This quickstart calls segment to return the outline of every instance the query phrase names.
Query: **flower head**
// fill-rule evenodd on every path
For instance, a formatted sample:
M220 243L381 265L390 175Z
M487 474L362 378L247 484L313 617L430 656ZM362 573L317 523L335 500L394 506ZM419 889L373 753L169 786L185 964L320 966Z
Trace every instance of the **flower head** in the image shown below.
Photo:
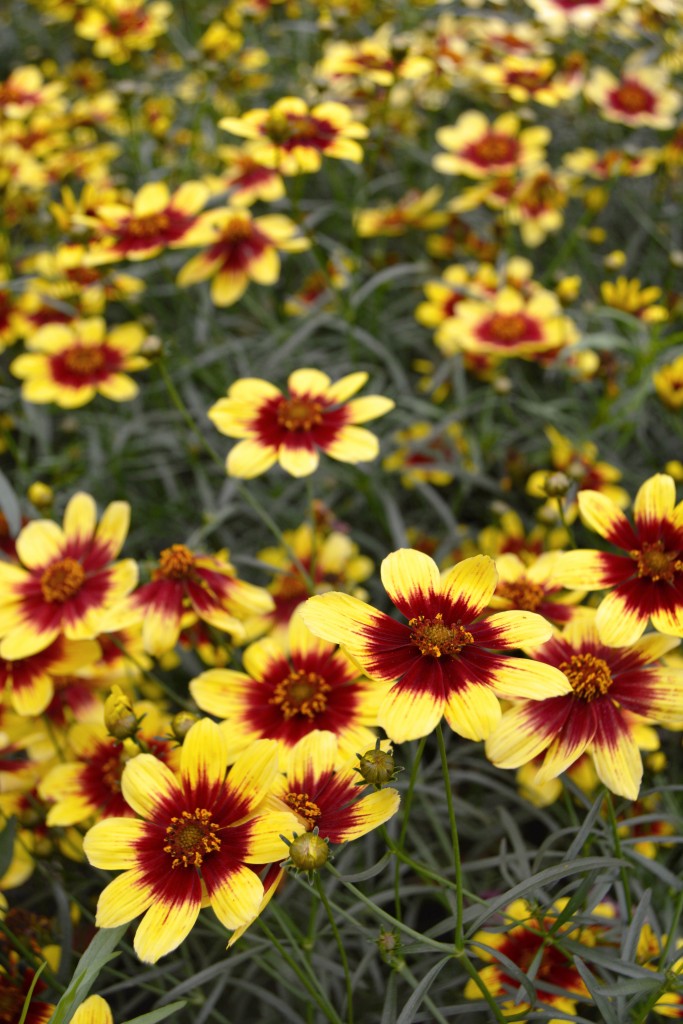
M438 128L436 135L437 141L447 151L434 156L433 167L441 173L463 175L471 178L506 177L543 160L546 146L550 139L550 130L544 126L535 126L522 129L519 119L512 113L501 114L492 124L481 111L470 110L462 114L454 126Z
M320 449L335 460L351 463L370 461L378 455L379 441L371 432L356 425L385 414L395 406L392 400L376 394L347 401L368 381L367 373L359 372L348 375L333 383L328 375L316 369L300 369L289 375L288 396L283 395L276 386L260 378L246 378L236 381L229 389L227 398L221 399L210 408L208 415L219 431L228 436L242 439L228 455L226 466L229 475L245 478L255 477L266 471L277 462L287 472L296 477L308 476L318 468Z

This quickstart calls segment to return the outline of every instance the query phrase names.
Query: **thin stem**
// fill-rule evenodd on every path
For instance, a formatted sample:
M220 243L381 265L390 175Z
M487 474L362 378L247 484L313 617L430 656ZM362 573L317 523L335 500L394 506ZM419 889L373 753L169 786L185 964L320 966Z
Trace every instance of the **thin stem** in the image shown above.
M618 859L622 859L622 850L618 826L613 804L611 792L605 788L605 806L607 811L612 833L615 854ZM632 918L632 901L631 897L628 873L628 868L625 866L620 869L620 878L621 878L628 921L630 922Z
M473 964L466 955L462 955L459 959L467 973L477 986L481 993L483 998L487 1003L490 1008L493 1015L500 1024L505 1024L509 1017L504 1016L500 1008Z
M167 390L173 404L181 415L188 428L199 441L204 449L214 462L224 469L224 461L211 445L199 428L174 383L162 357L157 364L160 375Z
M426 736L420 740L411 769L409 784L403 803L403 816L400 835L396 845L401 851L404 847L417 777L426 742ZM394 882L395 902L395 911L397 919L401 920L400 879L400 865L398 859L395 868Z
M327 1018L333 1024L345 1024L334 1009L312 983L306 974L260 917L257 923L283 959L293 971Z
M440 754L444 784L446 795L453 851L456 887L456 909L455 948L457 953L461 954L464 949L462 868L458 833L446 749L441 722L436 727L436 734Z
M238 484L237 491L248 503L286 551L288 555L305 582L310 595L315 591L314 582L309 571L305 567L290 544L286 542L282 532L268 512L259 501L245 486Z
M341 935L335 921L333 912L326 895L319 874L316 874L315 878L317 893L326 910L331 929L333 933L337 946L340 960L343 968L345 978L347 998L347 1020L348 1024L353 1024L353 989L351 976L345 948Z

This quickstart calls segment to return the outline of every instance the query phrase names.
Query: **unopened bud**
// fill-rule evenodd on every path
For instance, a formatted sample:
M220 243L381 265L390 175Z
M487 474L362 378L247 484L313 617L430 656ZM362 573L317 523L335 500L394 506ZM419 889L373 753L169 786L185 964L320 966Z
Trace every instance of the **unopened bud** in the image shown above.
M549 497L563 497L569 490L571 486L571 481L568 476L563 472L560 471L549 474L545 481L543 489Z
M157 335L149 334L144 339L140 347L140 354L148 359L154 359L160 356L163 351L163 342Z
M51 487L47 484L41 481L36 481L30 485L27 491L27 497L36 508L41 509L49 507L52 503L54 498L54 493Z
M379 788L393 780L397 770L392 753L375 747L359 757L359 773L365 781Z
M119 685L115 684L105 701L104 712L105 725L110 735L118 740L124 740L133 737L138 730L138 719L130 701Z
M171 728L174 736L179 742L183 742L187 734L194 724L199 720L199 716L189 711L184 710L177 713L173 718L171 722Z
M499 395L506 395L511 392L513 385L511 378L502 374L497 376L493 379L492 386L495 393Z
M289 848L289 860L296 869L303 872L313 872L323 867L329 858L329 846L327 841L318 835L318 831L316 827L312 832L306 832L294 839Z

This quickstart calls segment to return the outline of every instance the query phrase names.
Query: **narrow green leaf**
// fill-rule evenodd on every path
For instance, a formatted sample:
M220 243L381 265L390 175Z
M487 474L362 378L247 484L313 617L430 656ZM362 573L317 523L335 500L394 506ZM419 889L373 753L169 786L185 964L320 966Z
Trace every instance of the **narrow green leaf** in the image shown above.
M79 962L71 982L60 999L48 1024L69 1024L74 1012L87 996L92 986L106 964L119 954L112 952L129 925L125 924L116 928L102 929L95 935Z
M5 475L1 470L0 472L0 507L6 518L10 533L13 537L17 535L21 527L21 509L19 500L14 489Z
M186 1005L186 1000L180 1000L123 1022L123 1024L155 1024L168 1018L172 1014L181 1009Z
M36 972L33 978L25 1000L21 1015L17 1024L25 1024L32 999L33 994L37 984L40 975L47 965L46 961L44 961Z
M13 854L17 823L15 815L7 819L7 824L0 834L0 878L5 875L10 865Z
M448 956L441 960L431 968L417 986L412 994L404 1006L400 1015L396 1020L396 1024L412 1024L416 1012L423 1000L428 994L430 987L446 964L453 962L453 956Z

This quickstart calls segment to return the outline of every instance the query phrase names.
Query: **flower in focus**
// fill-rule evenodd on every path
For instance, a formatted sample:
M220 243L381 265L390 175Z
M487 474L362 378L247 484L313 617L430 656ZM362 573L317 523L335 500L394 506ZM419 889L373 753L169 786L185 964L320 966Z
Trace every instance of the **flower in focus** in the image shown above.
M652 373L652 380L657 394L663 403L672 409L677 410L683 407L683 355L676 358L670 363L662 365Z
M675 638L651 634L626 647L607 646L601 639L592 619L585 617L571 621L562 632L533 652L536 658L564 673L571 687L565 695L542 697L518 702L507 712L487 740L486 754L498 768L516 768L545 752L545 757L535 779L540 783L558 776L587 752L592 758L598 777L613 792L632 800L637 799L643 770L641 755L634 732L637 723L624 714L629 712L653 722L679 728L683 727L683 673L659 664L659 659L680 644Z
M504 113L491 123L484 114L476 110L469 110L462 114L454 125L437 129L436 136L438 142L447 152L438 154L433 159L433 167L441 173L480 179L494 176L506 177L543 161L546 146L551 138L551 131L545 126L534 126L522 129L519 119L514 113Z
M379 453L379 441L373 433L356 425L386 414L395 406L392 400L378 394L349 400L368 380L366 372L352 373L333 383L328 375L318 370L305 368L295 371L288 377L288 396L283 395L276 386L261 378L244 378L231 385L227 397L219 400L209 409L208 415L218 430L227 436L241 439L227 457L226 468L229 475L244 478L252 478L265 472L277 463L293 477L310 476L319 466L319 449L335 460L354 464L373 460Z
M203 251L190 259L179 271L177 282L181 288L212 278L211 297L216 306L224 307L232 305L242 297L250 281L263 285L275 284L280 274L280 258L277 251L300 252L309 247L308 240L297 235L297 228L294 222L282 214L268 214L254 219L246 209L224 207L204 213L185 237L184 245L205 247Z
M408 622L402 623L351 596L335 593L311 597L301 613L312 632L341 646L369 677L392 685L380 705L377 721L395 743L428 735L445 715L450 728L467 739L483 740L499 720L501 713L498 696L536 696L567 693L571 687L556 668L507 655L522 644L543 641L551 635L551 626L538 614L521 611L498 612L485 619L479 618L494 594L497 578L493 560L483 555L462 560L441 578L435 562L427 555L412 549L401 549L384 558L381 569L382 581L393 603Z
M398 811L400 798L397 790L385 787L363 795L368 786L359 785L358 760L354 758L340 768L336 737L332 732L316 730L299 740L289 753L286 766L286 775L279 776L274 783L274 794L297 815L301 827L308 833L316 828L321 839L337 844L357 839L383 824Z
M244 620L251 616L267 614L272 608L274 602L266 590L237 578L235 569L223 554L208 555L196 554L183 544L173 544L161 552L150 582L145 584L127 598L125 605L115 609L113 613L118 620L127 624L141 620L144 649L158 658L173 649L178 641L185 611L191 609L198 619L228 633L239 642L245 638Z
M683 503L676 504L675 480L667 474L655 474L639 487L634 503L635 526L631 525L623 512L609 497L594 490L579 491L578 498L580 516L585 525L625 553L620 555L594 550L568 551L557 565L556 579L567 587L591 590L614 587L603 599L597 611L596 622L603 643L621 647L633 643L643 634L649 619L656 630L674 636L683 636Z
M30 335L25 344L29 351L16 357L10 365L10 371L22 381L22 396L27 401L39 404L53 403L64 409L78 408L90 402L99 394L113 402L131 401L138 393L138 385L127 373L146 369L150 362L139 353L148 334L141 324L132 322L115 326L108 331L105 320L99 316L64 324L47 324Z
M341 760L350 759L357 750L374 745L377 710L382 691L377 685L361 677L358 669L335 645L314 637L295 613L291 620L288 637L289 654L282 644L271 638L260 639L243 652L244 673L220 668L207 670L189 683L190 693L201 710L224 720L233 745L246 746L256 738L277 739L283 754L287 752L302 738L315 730L327 730L336 736Z
M261 739L242 754L226 776L227 747L219 726L204 718L191 727L182 746L179 776L151 754L141 754L127 764L122 777L122 795L140 818L110 818L97 823L85 836L84 849L91 864L105 870L124 870L99 896L96 923L98 927L115 927L144 914L135 936L134 947L141 960L152 963L181 944L193 927L203 905L210 905L223 925L231 931L251 922L259 913L264 895L264 886L252 865L264 865L281 859L286 851L281 835L296 831L296 818L288 812L267 812L258 816L258 808L270 790L277 772L277 743Z
M319 104L311 109L302 98L286 96L277 100L271 108L256 108L239 117L227 117L219 121L219 127L241 137L252 140L251 155L265 166L277 169L283 175L318 172L322 164L322 156L361 162L364 151L357 140L366 138L368 134L367 126L353 120L352 110L344 104L332 101Z
M117 501L108 505L98 524L95 502L90 495L80 491L66 504L63 529L51 520L36 520L27 524L16 537L16 550L21 565L0 562L0 580L4 587L0 599L0 657L10 660L25 658L48 647L62 632L68 640L92 639L98 635L103 614L126 595L137 583L137 566L133 558L111 563L121 551L128 529L131 510L127 502Z

